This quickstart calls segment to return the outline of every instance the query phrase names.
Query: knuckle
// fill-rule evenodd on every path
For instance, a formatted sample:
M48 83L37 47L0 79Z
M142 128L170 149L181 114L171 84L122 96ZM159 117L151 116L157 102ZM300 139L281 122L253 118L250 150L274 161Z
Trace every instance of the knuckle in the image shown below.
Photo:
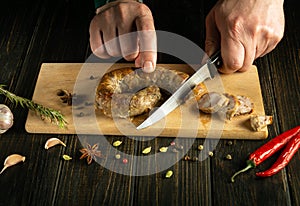
M239 17L235 17L229 16L227 22L228 20L229 27L231 32L234 37L239 36L242 32L243 26L243 22L241 18Z
M130 61L131 61L135 60L138 55L138 52L134 53L127 53L127 56L126 53L123 55L125 60Z
M148 16L148 15L152 16L151 10L144 4L140 4L142 3L138 4L136 9L137 9L139 16Z

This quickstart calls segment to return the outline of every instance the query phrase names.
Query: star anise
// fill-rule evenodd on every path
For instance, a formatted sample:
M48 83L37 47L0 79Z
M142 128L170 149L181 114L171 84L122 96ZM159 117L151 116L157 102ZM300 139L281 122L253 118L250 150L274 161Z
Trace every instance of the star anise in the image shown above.
M91 163L94 158L95 162L97 160L96 157L102 158L104 157L101 152L98 148L99 147L98 144L94 144L92 147L90 144L87 144L87 147L82 149L80 149L80 151L82 154L80 158L81 159L87 158L87 163L90 164L91 164Z
M61 99L63 103L67 103L67 105L71 106L72 104L72 99L74 95L72 93L65 89L59 89L57 92L57 96L60 96L60 100Z

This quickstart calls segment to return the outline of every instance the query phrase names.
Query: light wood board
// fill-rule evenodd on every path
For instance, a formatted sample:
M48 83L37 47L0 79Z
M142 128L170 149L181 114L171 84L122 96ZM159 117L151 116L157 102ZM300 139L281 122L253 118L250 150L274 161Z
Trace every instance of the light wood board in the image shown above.
M212 116L200 113L196 106L195 100L191 100L176 109L165 118L152 126L142 130L136 130L134 124L127 120L121 119L111 119L105 116L99 111L95 111L93 103L94 99L95 89L103 73L113 69L133 65L128 64L79 63L43 63L41 68L32 99L36 102L48 107L61 111L68 122L67 128L61 129L47 121L43 121L33 112L29 111L25 127L27 132L31 133L62 134L122 135L131 136L143 136L205 138L247 139L263 139L268 136L268 132L267 128L259 132L254 132L251 128L249 122L249 115L236 117L229 121L224 122L221 118L216 115ZM242 73L236 73L228 75L221 75L215 79L204 81L210 91L217 91L229 93L237 95L244 95L250 98L254 104L254 113L259 114L265 114L258 75L256 66L252 66L249 71ZM73 93L76 93L76 99L72 107L62 103L57 94L58 89L66 89ZM178 64L160 64L157 66L184 71L190 74L194 71L188 65Z

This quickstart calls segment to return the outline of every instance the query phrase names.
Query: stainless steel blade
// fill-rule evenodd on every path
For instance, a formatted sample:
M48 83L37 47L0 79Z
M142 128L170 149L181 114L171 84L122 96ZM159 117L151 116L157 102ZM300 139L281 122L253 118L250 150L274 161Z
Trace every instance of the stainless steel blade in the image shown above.
M209 78L212 79L215 75L217 72L215 67L212 67L213 64L220 66L221 62L220 53L220 51L218 51L208 60L206 64L199 68L197 72L190 77L184 84L180 86L178 90L165 102L155 111L141 124L135 129L139 130L145 128L152 125L157 122L163 118L180 105L184 102L184 99L187 94L198 84Z

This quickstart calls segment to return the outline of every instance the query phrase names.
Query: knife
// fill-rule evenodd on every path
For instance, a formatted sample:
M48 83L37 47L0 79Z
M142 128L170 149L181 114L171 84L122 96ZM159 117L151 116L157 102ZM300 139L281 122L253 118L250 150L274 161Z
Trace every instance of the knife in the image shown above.
M142 123L135 129L140 130L147 127L152 125L160 120L184 102L184 99L189 92L197 85L207 79L213 79L216 74L218 73L217 68L219 68L222 64L221 53L219 49L218 51L211 56L206 62L206 63L199 68L196 73L195 73L183 84L173 93L171 97L170 97Z

